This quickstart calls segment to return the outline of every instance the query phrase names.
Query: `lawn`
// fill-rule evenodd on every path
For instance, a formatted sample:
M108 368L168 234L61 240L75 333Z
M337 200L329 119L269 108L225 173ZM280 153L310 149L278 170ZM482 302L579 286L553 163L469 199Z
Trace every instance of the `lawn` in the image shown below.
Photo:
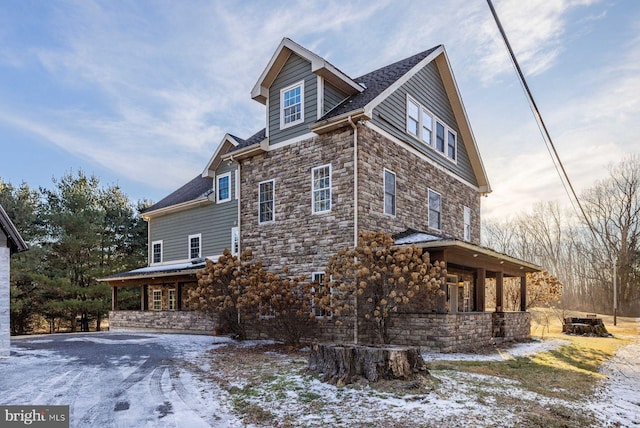
M202 378L221 386L227 394L236 414L247 424L278 427L344 426L355 427L379 426L398 427L476 426L571 427L597 427L605 425L607 418L593 410L594 401L607 398L593 393L605 376L600 371L602 365L615 354L616 349L637 339L638 324L632 319L619 317L615 328L610 318L604 317L605 326L615 336L610 338L573 337L562 334L560 319L557 312L534 310L532 334L539 344L540 352L521 357L507 345L488 350L486 355L466 355L463 361L446 360L451 355L443 354L441 359L430 354L427 363L431 375L416 382L384 382L373 384L362 382L342 387L325 384L318 377L307 372L307 349L289 349L274 343L237 343L211 350L208 355L210 371L202 372ZM486 356L495 356L491 362Z

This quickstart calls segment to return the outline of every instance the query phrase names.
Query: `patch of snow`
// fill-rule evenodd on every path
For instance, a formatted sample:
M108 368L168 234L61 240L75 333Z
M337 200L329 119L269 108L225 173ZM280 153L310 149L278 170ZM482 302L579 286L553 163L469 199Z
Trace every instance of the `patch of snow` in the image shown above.
M517 343L506 349L497 349L493 352L485 354L467 353L448 353L446 354L434 352L422 352L421 355L425 361L499 361L507 360L518 357L524 357L534 355L538 353L553 350L570 343L570 341L561 339L553 339L548 341Z

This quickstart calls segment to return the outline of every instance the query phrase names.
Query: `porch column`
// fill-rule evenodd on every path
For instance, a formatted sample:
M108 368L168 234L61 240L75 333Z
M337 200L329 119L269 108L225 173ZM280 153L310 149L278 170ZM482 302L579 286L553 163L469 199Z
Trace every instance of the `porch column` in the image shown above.
M503 285L503 272L496 272L496 301L495 312L504 312L504 308Z
M475 310L479 312L485 312L485 294L486 292L485 287L486 273L486 269L482 268L478 268L476 276L475 299Z
M113 311L117 311L118 309L118 290L117 286L112 286L112 309Z
M148 310L148 290L147 285L142 285L141 288L141 306L139 310L144 311Z
M525 312L527 307L526 303L527 299L526 277L526 274L525 276L521 276L520 289L520 310L524 312Z

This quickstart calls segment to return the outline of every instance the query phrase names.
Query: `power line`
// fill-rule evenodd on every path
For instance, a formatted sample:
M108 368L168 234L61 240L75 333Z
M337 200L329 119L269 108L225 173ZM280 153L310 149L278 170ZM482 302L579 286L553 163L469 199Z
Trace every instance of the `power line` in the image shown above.
M548 130L528 85L505 32L499 19L491 0L486 0L509 53L513 64L518 74L521 85L526 93L537 124L542 136L555 168L558 174L572 206L577 215L582 217L597 241L599 236L593 228L579 199L572 184L561 160ZM576 204L579 209L576 209Z

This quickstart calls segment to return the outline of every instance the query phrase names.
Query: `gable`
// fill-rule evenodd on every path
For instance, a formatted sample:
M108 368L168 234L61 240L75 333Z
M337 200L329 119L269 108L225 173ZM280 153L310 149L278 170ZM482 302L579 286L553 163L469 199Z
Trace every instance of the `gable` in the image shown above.
M6 212L0 204L0 237L4 237L1 242L2 246L10 248L10 253L26 251L28 247Z
M387 97L373 109L371 121L375 124L399 139L403 140L441 166L454 173L473 185L478 187L478 182L470 162L464 139L461 134L459 125L455 115L436 63L432 61L427 64ZM406 132L407 95L429 111L441 122L456 133L457 139L457 150L455 162L413 136Z

